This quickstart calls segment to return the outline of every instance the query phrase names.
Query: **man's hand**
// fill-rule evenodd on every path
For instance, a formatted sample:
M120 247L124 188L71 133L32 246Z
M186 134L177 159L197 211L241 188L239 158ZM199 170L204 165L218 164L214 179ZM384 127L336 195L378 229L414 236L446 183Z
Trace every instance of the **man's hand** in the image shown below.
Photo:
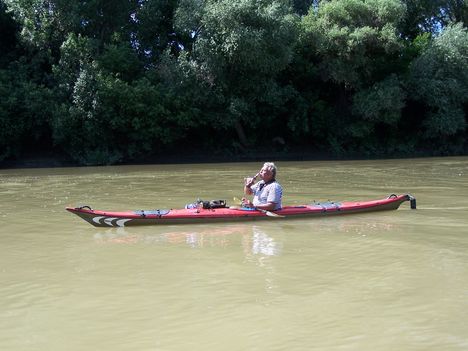
M241 203L243 207L251 208L255 207L254 206L251 201L245 198L242 198L242 203Z
M250 177L248 178L244 178L244 184L247 188L248 187L252 186L255 181L255 178Z

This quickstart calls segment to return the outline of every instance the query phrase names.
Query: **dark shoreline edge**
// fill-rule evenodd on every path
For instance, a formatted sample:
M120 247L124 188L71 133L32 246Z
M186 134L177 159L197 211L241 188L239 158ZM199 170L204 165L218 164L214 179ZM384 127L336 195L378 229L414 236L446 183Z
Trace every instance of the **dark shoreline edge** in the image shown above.
M228 155L220 155L204 153L194 154L171 153L163 155L151 156L113 164L103 165L82 165L77 163L62 155L45 154L35 155L27 155L21 159L11 160L5 160L0 162L0 169L56 168L75 167L110 166L129 165L174 164L211 163L247 162L286 161L335 161L358 160L399 159L435 157L459 157L468 156L468 153L455 154L451 155L445 154L436 154L424 151L405 154L368 155L358 154L339 156L329 153L312 151L294 152L267 152L255 151L248 154Z
M337 160L342 158L320 153L277 153L271 152L267 153L259 152L255 152L247 155L216 155L204 153L196 154L169 154L136 159L129 161L105 165L83 165L64 157L56 156L35 156L14 160L7 160L0 162L0 169L43 168L85 167L102 166L137 165L166 164L181 164L204 163L218 163L241 162L263 162L271 160L276 161L300 161L323 160Z

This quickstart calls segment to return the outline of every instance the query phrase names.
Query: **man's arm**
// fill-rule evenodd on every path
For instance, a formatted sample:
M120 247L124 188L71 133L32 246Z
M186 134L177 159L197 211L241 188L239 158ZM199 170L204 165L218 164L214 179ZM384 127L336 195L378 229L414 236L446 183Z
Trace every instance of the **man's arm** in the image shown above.
M269 202L266 204L261 204L254 207L264 210L271 211L275 209L276 205L274 202Z
M252 195L253 193L251 187L253 184L255 180L255 178L245 178L244 183L244 194L248 195Z

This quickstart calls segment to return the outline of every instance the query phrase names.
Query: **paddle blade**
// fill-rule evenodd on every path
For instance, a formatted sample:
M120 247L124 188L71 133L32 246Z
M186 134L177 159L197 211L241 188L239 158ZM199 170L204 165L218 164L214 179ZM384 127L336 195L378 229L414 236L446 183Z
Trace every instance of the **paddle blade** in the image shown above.
M264 211L265 214L270 217L279 218L283 218L286 216L282 215L272 212L264 210L261 210L262 212Z

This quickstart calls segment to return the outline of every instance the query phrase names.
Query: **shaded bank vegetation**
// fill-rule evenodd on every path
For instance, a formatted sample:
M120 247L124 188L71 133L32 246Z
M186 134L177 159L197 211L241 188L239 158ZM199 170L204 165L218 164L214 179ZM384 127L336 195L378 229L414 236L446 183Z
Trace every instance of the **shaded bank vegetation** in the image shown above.
M20 159L32 151L65 155L78 164L107 164L140 160L170 152L196 154L245 155L253 152L274 151L285 153L304 150L342 156L399 156L420 154L443 155L464 154L467 150L468 70L468 2L463 0L147 0L0 0L0 160Z

